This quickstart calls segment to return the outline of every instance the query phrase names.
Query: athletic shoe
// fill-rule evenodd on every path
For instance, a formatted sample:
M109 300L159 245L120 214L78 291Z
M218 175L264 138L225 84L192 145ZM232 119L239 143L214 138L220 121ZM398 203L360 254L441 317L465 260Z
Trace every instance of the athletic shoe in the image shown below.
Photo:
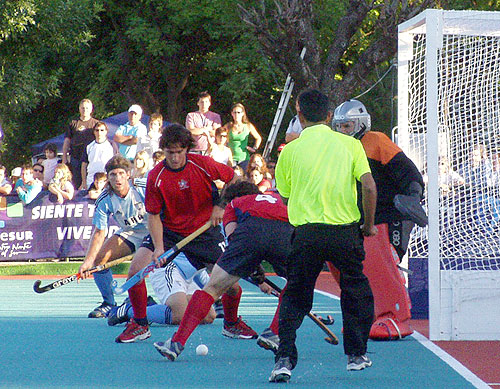
M348 359L347 368L348 371L356 371L363 370L364 368L372 366L372 361L365 355L360 356L348 355Z
M131 306L130 302L124 302L124 303L117 307L112 307L108 314L107 321L108 325L110 326L114 326L119 324L124 323L129 321L129 318L127 314L128 311Z
M115 342L120 343L127 343L134 342L137 340L144 340L150 337L151 333L147 325L145 326L140 325L132 318L128 323L125 329L115 340Z
M291 373L292 367L289 357L281 357L276 363L273 369L269 378L269 382L288 382L291 377Z
M154 342L154 346L159 353L163 356L167 358L171 361L175 361L180 354L184 348L180 342L172 342L172 338L170 338L164 342Z
M224 312L221 300L219 299L215 301L213 305L215 310L216 316L216 318L224 318Z
M264 349L272 351L275 355L277 353L279 345L279 336L275 334L274 333L271 329L272 328L266 328L259 336L257 340L257 344Z
M103 302L102 304L97 307L92 311L88 314L88 318L102 318L107 317L108 314L113 307L116 307L116 305L112 305L107 303L108 302Z
M238 319L235 323L231 324L224 319L224 326L222 330L222 335L232 338L241 339L256 339L259 335L240 318L242 317L238 317Z

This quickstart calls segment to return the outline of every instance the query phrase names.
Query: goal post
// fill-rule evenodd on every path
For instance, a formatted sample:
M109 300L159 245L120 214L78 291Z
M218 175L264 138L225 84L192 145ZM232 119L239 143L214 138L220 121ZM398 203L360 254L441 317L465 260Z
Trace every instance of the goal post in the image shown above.
M425 228L418 228L412 236L408 252L409 261L428 261L429 327L431 340L500 340L500 216L500 12L434 10L430 9L399 25L398 30L398 143L420 169L426 179L425 203L429 216L429 225Z

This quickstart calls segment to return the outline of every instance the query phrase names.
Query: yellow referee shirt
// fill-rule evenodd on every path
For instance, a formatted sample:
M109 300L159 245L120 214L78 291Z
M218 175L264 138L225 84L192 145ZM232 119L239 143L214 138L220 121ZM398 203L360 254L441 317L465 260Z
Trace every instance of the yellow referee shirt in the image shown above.
M357 206L357 197L356 182L362 175L371 172L365 152L360 141L352 137L334 131L328 126L321 124L305 128L299 138L286 145L280 155L275 171L276 185L280 195L288 199L288 214L291 225L297 226L309 223L320 223L338 225L354 223L360 220L360 212Z

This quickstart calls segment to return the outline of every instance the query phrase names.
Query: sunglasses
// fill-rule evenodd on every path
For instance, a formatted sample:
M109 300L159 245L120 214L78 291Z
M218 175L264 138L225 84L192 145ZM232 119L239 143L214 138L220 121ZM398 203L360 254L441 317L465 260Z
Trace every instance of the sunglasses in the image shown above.
M43 173L43 170L39 169L33 169L33 171L39 173Z
M108 130L101 128L97 128L99 129L94 129L94 132L105 132Z

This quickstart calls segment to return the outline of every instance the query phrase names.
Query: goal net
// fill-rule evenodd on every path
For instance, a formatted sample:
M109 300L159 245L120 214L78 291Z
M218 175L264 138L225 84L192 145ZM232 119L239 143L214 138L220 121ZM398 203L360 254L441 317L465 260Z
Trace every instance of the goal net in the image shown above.
M432 339L500 339L500 251L500 12L428 10L399 26L398 73L398 142L421 170L426 181L425 205L429 214L429 226L415 230L409 248L409 261L428 261L430 333Z

